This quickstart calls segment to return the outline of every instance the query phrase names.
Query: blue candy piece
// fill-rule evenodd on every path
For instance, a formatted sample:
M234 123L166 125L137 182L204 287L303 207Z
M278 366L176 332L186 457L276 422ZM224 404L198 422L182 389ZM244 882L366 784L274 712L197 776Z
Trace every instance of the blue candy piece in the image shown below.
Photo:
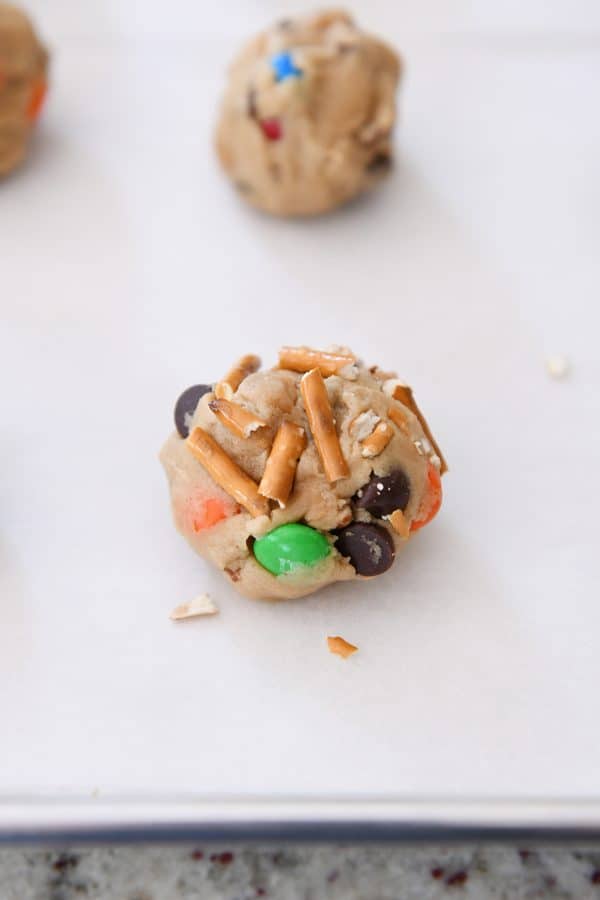
M301 77L303 73L301 69L297 68L293 60L291 53L287 51L284 51L274 55L271 59L271 63L275 76L277 82L283 81L289 78L296 77Z

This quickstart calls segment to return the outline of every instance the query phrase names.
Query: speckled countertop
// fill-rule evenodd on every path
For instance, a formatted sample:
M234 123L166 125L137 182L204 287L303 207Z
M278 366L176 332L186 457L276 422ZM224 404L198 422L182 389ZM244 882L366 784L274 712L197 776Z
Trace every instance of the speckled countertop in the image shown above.
M334 846L310 847L160 847L154 846L55 851L10 849L0 851L0 900L161 900L222 900L249 900L261 897L285 900L431 900L438 898L489 898L511 900L566 898L576 900L600 900L600 849L465 846L448 848L375 846L362 847Z

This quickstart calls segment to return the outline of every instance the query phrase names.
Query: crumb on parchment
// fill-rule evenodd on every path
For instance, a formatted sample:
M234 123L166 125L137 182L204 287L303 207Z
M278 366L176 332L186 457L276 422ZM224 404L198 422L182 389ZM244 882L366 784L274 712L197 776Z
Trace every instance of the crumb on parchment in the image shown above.
M195 598L185 603L179 605L170 613L170 619L174 621L179 621L202 616L207 616L216 614L219 610L208 594L200 594Z
M560 380L568 376L571 370L571 364L568 358L564 355L560 354L556 354L546 358L546 367L549 374L552 378Z

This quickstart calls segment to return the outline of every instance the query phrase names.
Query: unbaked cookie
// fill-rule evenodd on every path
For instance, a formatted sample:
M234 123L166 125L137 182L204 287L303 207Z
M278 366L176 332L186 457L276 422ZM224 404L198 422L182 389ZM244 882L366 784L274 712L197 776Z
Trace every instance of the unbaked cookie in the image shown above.
M337 9L295 19L284 19L246 45L231 67L217 131L217 149L222 165L245 200L270 213L285 216L312 215L328 211L374 185L389 169L392 157L391 137L395 118L395 93L400 74L400 61L392 48L359 29L348 14Z
M16 7L0 2L0 177L5 175L21 163L25 155L32 128L42 108L46 92L47 80L48 53L38 39L27 16Z
M219 383L192 386L180 396L175 409L175 430L160 454L168 477L175 524L194 549L224 572L235 588L247 597L275 600L304 596L332 582L377 576L391 567L401 546L438 513L442 500L441 476L446 468L445 460L415 402L411 389L392 374L364 366L346 347L320 351L302 347L284 347L275 368L260 372L260 360L252 354L241 359Z

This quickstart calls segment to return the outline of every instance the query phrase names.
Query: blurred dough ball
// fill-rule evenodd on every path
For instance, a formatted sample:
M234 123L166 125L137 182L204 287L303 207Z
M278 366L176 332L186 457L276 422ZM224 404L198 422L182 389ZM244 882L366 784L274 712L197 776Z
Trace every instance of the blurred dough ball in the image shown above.
M217 149L222 165L239 192L249 203L278 216L314 215L331 210L374 185L389 170L392 159L392 134L395 118L395 94L401 71L400 59L388 45L360 30L348 14L340 10L319 12L302 18L282 20L252 40L242 51L231 66L217 130Z
M30 134L43 105L47 83L48 53L38 39L29 18L17 7L0 2L0 177L5 175L21 163L26 153Z

